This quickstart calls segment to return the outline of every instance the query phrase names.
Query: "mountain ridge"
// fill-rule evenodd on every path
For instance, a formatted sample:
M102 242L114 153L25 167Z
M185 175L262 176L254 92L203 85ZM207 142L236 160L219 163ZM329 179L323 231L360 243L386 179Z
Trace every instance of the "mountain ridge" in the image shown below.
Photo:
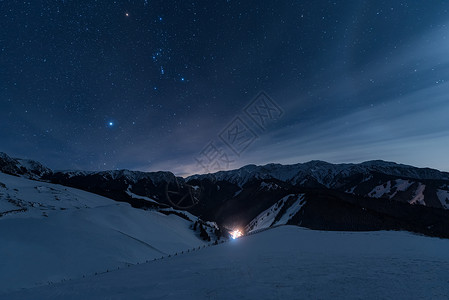
M335 164L319 160L310 160L312 161L301 163L284 165L276 163L271 163L263 165L258 165L250 164L234 170L219 171L214 173L200 174L196 174L186 177L187 181L192 179L203 178L207 177L216 180L222 180L229 174L235 174L240 176L254 174L254 171L261 170L260 174L274 173L280 169L285 173L296 172L292 175L298 175L299 172L309 170L312 172L318 167L324 168L325 167L341 172L346 171L377 171L389 175L400 175L397 171L393 172L392 168L396 169L407 170L406 174L400 173L401 176L407 175L411 178L428 179L438 179L449 180L449 172L442 171L431 168L421 168L409 165L401 164L394 162L379 160L372 160L359 163L343 163Z
M251 229L249 225L262 223L260 213L265 212L277 213L269 226L279 223L297 225L315 229L336 230L354 230L405 229L430 235L449 237L449 224L444 220L449 218L449 173L429 168L421 168L379 160L369 161L357 164L333 164L318 160L290 165L274 164L258 165L248 165L238 169L207 174L193 175L185 178L177 177L172 172L144 172L124 170L118 170L91 172L77 171L55 172L44 168L41 176L36 175L33 165L29 171L19 160L10 158L4 153L0 158L0 171L39 180L76 188L104 196L117 201L130 203L133 207L145 209L171 207L189 212L203 220L216 222L221 226L228 228L238 227ZM303 195L303 201L283 200L287 195ZM419 223L413 219L425 216ZM275 211L276 202L281 211Z
M261 169L267 171L271 168L281 168L288 169L305 167L311 169L318 166L324 167L324 166L342 169L347 169L361 167L373 170L377 170L389 175L394 175L387 172L388 168L410 169L421 173L420 179L440 179L449 180L449 172L439 170L434 168L426 167L421 167L377 159L378 160L371 160L358 163L331 163L321 160L314 160L293 164L289 164L271 163L259 165L253 164L249 164L236 169L218 171L213 173L195 174L184 177L178 176L174 176L188 180L204 176L213 177L217 177L222 174L240 172L252 173L251 170ZM154 171L148 172L144 171L124 169L92 171L80 170L52 170L41 163L30 159L14 158L0 151L0 171L7 173L15 171L19 174L12 175L27 175L25 174L20 174L20 168L24 168L30 173L37 175L41 173L47 174L50 173L61 173L75 175L106 174L129 174L147 176L142 174L160 174L164 173L175 174L169 171ZM18 168L9 170L5 166L13 164Z

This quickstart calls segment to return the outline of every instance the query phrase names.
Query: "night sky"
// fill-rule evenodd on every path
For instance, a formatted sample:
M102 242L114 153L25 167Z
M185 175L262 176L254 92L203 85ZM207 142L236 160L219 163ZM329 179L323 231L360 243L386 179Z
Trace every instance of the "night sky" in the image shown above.
M181 1L114 1L108 0L22 1L0 0L0 150L12 156L35 159L54 169L79 169L88 170L127 169L147 171L169 170L181 175L235 168L246 164L295 163L317 159L332 162L357 162L380 159L449 171L449 1L237 1L233 0Z

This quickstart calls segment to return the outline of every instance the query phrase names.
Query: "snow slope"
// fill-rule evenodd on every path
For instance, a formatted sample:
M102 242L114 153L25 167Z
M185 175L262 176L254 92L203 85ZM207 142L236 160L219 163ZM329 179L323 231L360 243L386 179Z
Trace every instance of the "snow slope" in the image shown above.
M426 187L424 184L419 183L419 185L415 192L414 196L413 194L413 199L410 200L410 203L413 204L417 204L425 205L424 196L424 191Z
M388 181L383 185L376 186L372 191L368 193L368 196L376 198L386 197L390 199L391 199L396 196L397 192L403 192L409 189L413 183L408 180L398 179L393 181ZM425 185L420 184L420 186L421 192L417 192L421 195L425 187Z
M299 194L301 195L295 195L296 200L295 201L291 206L287 208L286 212L282 215L280 219L273 224L273 226L279 225L283 225L287 224L290 219L300 211L302 207L305 203L303 194Z
M133 193L130 191L130 187L128 187L128 190L126 192L131 198L144 200L149 202L152 203L158 204L158 202L153 199L149 198L149 197L137 195Z
M305 203L304 198L304 194L289 194L281 199L273 205L261 213L249 223L246 229L247 232L251 232L256 231L270 227L274 226L283 225L287 224L290 219L300 211L302 207ZM294 200L294 202L287 205L287 201L292 201L290 200Z
M440 201L444 207L444 208L449 209L449 191L445 190L440 190L440 189L437 191L437 195Z
M48 175L52 173L52 171L37 161L24 159L14 158L9 157L6 153L0 152L0 172L8 173L9 174L13 174L27 178L38 179L43 176Z
M83 191L58 185L30 180L0 173L0 258L0 292L38 285L70 278L79 278L97 273L120 268L187 249L205 245L188 226L192 223L175 215L167 215L154 211L146 211L133 208L128 203L119 203L103 197Z
M449 295L448 275L449 261L449 240L419 236L404 232L360 232L356 233L313 231L294 226L282 226L230 242L197 251L87 278L0 295L4 299L214 299L424 299L447 299Z

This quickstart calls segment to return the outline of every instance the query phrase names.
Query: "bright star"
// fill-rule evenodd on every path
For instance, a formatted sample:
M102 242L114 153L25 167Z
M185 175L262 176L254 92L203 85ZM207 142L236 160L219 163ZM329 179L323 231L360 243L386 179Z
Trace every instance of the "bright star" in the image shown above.
M111 127L115 124L111 121L109 123L108 121L108 126Z
M129 13L127 11L125 14L126 17L129 17Z

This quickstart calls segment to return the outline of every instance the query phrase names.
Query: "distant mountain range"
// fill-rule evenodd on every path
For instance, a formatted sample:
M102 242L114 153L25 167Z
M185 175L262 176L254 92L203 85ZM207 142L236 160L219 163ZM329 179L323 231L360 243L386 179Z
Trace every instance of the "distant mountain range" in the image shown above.
M54 172L37 162L12 158L0 152L0 171L6 173L38 180L47 181L81 189L102 195L118 201L128 202L138 208L171 206L180 209L184 209L206 220L214 221L228 228L240 227L250 231L282 224L295 224L314 229L339 230L374 230L385 229L414 231L429 235L449 237L449 173L427 168L421 168L377 160L356 164L332 164L321 161L311 161L306 163L291 165L270 164L263 166L249 165L236 170L218 172L213 174L195 175L185 178L177 177L169 172L152 172L148 173L124 170L96 172L73 171L69 172Z

